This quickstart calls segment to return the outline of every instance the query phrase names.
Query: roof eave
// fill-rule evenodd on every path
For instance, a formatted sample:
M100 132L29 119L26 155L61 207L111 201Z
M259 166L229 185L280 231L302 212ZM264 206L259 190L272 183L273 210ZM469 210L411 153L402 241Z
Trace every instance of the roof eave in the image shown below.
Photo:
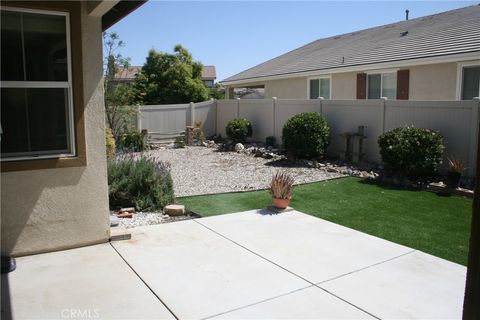
M366 71L371 70L391 68L399 68L412 66L465 61L472 60L478 60L480 51L458 54L437 56L393 61L370 64L366 64L344 67L340 67L318 70L306 71L282 74L256 77L227 81L223 80L218 83L228 86L258 82L303 77L307 77L325 74L329 74L351 72Z
M102 31L106 30L122 19L129 14L134 11L147 2L147 0L133 0L131 1L123 0L118 2L115 6L102 16Z

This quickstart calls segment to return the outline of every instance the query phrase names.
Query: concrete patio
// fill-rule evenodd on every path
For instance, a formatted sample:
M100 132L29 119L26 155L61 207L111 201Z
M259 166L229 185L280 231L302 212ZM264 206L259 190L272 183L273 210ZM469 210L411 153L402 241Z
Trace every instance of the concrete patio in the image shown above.
M132 240L18 258L16 271L2 277L2 319L7 316L10 309L14 319L74 318L171 319L211 318L246 319L270 318L301 319L362 319L375 318L457 319L461 319L466 267L295 211L271 216L266 209L132 229Z

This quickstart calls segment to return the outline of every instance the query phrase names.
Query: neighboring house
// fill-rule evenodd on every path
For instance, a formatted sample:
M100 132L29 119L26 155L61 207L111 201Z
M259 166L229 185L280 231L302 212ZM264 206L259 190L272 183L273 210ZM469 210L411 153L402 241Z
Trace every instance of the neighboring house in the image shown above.
M377 99L384 96L390 99L433 100L452 100L471 99L480 95L480 5L475 5L459 9L345 34L318 40L230 77L220 82L226 87L227 98L233 98L234 88L246 88L265 87L265 98L310 99L321 97L328 99Z
M1 142L1 255L23 255L75 247L108 241L110 232L106 157L105 146L105 123L102 69L102 32L145 2L143 1L28 1L1 1L1 120L2 129Z
M130 66L126 68L119 68L115 76L113 81L115 85L122 84L132 84L134 81L137 74L139 74L142 68L141 66ZM216 71L215 66L204 66L202 72L201 78L205 85L209 88L213 88L216 77Z
M204 66L202 72L201 78L205 85L209 88L213 88L215 84L216 76L216 71L215 66L214 66L208 65L210 66Z
M130 67L123 68L119 68L115 75L115 76L112 82L116 85L120 84L124 84L128 85L133 84L134 81L136 77L140 72L142 68L141 66L128 66Z

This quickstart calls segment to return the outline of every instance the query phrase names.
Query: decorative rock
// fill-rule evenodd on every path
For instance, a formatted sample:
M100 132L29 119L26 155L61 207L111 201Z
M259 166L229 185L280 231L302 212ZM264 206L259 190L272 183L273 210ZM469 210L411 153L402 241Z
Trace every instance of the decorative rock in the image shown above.
M242 152L245 148L243 144L242 143L239 143L235 144L234 150L238 153Z
M110 227L115 227L119 225L119 221L120 222L118 217L114 216L111 215L110 218Z
M171 204L164 207L164 212L169 215L172 216L177 216L184 215L185 213L185 209L184 205Z

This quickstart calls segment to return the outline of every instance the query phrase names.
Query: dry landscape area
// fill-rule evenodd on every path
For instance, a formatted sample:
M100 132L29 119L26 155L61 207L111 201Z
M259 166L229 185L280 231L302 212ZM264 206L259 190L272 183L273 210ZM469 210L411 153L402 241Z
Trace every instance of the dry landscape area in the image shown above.
M300 184L321 181L342 176L338 173L319 169L300 166L290 167L282 167L280 162L273 159L266 159L233 152L221 152L212 148L200 147L188 147L181 149L165 149L149 151L148 155L154 155L157 160L165 161L171 164L175 195L179 197L206 194L212 194L236 191L247 191L263 189L267 188L273 174L280 169L286 169L295 179L295 184Z

